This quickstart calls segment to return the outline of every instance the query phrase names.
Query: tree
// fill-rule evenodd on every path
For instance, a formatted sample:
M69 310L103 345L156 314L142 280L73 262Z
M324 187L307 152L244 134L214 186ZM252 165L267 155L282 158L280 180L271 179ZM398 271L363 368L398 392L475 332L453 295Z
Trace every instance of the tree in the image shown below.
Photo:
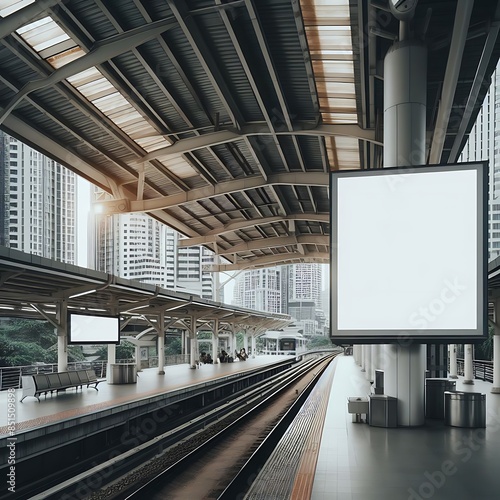
M116 345L116 359L119 360L132 359L135 355L135 345L130 342L124 340L118 345ZM99 360L108 360L108 345L102 345L95 353Z
M309 340L307 344L307 349L310 350L325 348L329 348L333 347L332 343L330 339L330 338L322 336L323 335L319 335L315 336L312 336Z
M171 337L167 336L165 340L165 354L168 355L176 355L181 354L182 350L182 345L181 338L179 337Z
M0 323L0 364L3 366L11 366L30 365L36 363L50 362L50 349L57 345L57 335L53 326L47 321L13 318Z

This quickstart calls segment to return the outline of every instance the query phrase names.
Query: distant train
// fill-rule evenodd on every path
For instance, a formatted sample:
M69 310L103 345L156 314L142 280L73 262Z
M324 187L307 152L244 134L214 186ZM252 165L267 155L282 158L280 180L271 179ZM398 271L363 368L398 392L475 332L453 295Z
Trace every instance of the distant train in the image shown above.
M299 355L305 352L307 340L301 333L292 333L284 331L268 331L260 337L263 341L262 354L273 355Z

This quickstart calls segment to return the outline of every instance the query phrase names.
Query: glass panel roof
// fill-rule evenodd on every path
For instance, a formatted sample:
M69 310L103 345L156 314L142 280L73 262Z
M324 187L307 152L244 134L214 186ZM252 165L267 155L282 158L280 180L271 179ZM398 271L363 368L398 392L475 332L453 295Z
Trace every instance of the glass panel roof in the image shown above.
M350 22L349 0L301 0L301 8L303 15L306 34L310 51L323 123L330 124L358 124L354 80L354 69ZM333 137L325 140L328 159L331 169L360 168L358 140L354 139Z
M95 66L67 78L67 81L117 126L138 143L147 153L172 144L170 139L158 134L158 132L132 103ZM85 55L86 51L79 46L51 17L47 16L23 26L16 31L35 51L55 68L59 68ZM164 164L175 174L182 178L195 175L194 169L180 155L173 159L165 157ZM24 7L34 0L0 0L0 14L4 17Z
M21 9L34 2L36 0L0 0L0 16L4 18L13 13Z

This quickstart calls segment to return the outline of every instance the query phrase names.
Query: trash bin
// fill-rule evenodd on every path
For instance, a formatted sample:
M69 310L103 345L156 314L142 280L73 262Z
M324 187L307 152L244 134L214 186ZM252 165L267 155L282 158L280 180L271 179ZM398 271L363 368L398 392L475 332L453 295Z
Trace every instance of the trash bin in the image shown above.
M137 370L135 364L110 364L108 368L108 384L132 384L137 382Z
M474 392L450 392L446 391L444 394L444 415L445 425L458 427L477 428L482 428L486 427L486 395Z
M447 391L455 391L456 385L456 381L445 379L447 378L427 378L425 381L425 415L427 418L444 419L444 393Z
M384 395L369 395L369 413L368 422L370 426L385 427L397 427L398 423L398 415L397 406L398 402L397 398Z

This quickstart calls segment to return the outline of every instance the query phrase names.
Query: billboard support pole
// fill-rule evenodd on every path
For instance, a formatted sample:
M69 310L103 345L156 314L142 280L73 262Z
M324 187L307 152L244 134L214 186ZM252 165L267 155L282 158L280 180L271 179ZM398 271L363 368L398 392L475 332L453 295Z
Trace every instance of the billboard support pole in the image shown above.
M384 61L384 167L425 165L425 150L427 66L427 50L424 44L419 41L410 39L397 42L389 49ZM424 345L401 339L395 343L384 346L381 366L375 367L385 370L385 394L398 398L398 426L419 426L425 424L424 405L424 393L426 357Z

